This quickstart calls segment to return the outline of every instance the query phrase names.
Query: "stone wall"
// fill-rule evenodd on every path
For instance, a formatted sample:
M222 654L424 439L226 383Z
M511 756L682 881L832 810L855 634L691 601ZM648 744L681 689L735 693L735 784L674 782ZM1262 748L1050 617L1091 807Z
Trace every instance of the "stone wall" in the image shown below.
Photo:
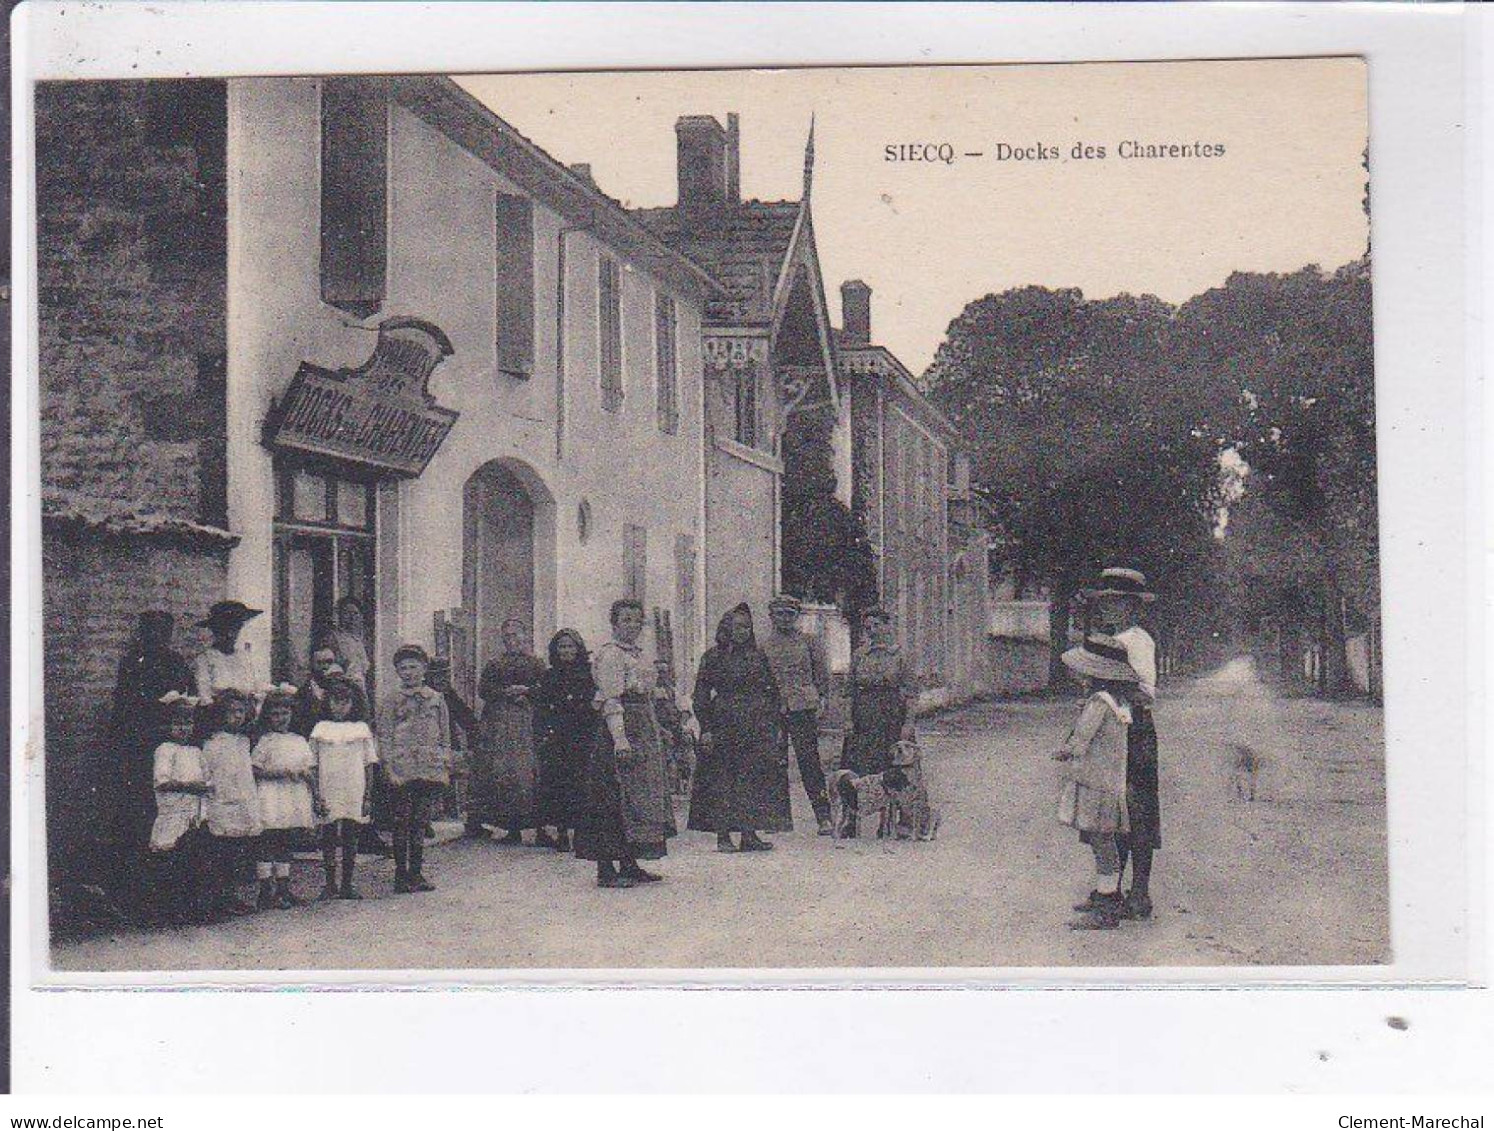
M48 843L54 881L63 877L88 879L96 869L101 827L110 807L106 787L112 756L108 724L119 660L134 634L141 611L160 609L176 617L175 649L190 661L204 643L195 624L213 601L222 598L228 549L179 537L120 537L72 524L47 522L43 533L44 696Z
M225 512L225 348L226 242L224 83L198 81L42 83L36 91L41 454L44 497L107 512L155 512L222 526Z
M54 878L92 879L108 803L100 794L111 756L107 724L119 659L144 610L163 609L178 617L178 648L189 657L199 648L193 624L223 592L228 544L221 531L226 513L225 422L226 279L225 86L221 81L42 83L36 90L41 461L43 508L44 688L47 824Z

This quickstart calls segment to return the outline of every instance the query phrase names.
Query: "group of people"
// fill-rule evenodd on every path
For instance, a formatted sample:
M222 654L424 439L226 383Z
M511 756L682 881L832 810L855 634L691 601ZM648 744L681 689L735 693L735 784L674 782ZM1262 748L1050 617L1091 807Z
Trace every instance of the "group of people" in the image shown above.
M172 652L170 615L145 613L138 642L121 665L116 712L126 836L150 847L145 870L163 916L187 922L296 905L289 878L292 850L312 834L321 839L325 899L360 899L353 877L361 844L376 811L392 833L396 893L431 891L423 850L434 803L450 784L455 750L465 747L472 774L466 834L516 845L534 828L535 842L595 863L599 887L622 890L661 879L642 863L662 858L676 833L667 737L681 714L666 676L643 647L644 608L624 598L610 607L611 637L592 654L579 632L565 627L549 641L547 662L525 650L525 624L503 625L504 651L481 672L479 715L451 688L449 666L409 643L392 656L397 683L372 711L359 609L341 610L340 632L317 643L305 685L263 687L237 637L259 611L232 600L217 603L202 623L213 642L192 667ZM830 689L829 669L818 639L799 631L799 602L782 595L768 605L772 628L760 639L746 603L725 614L699 666L690 702L699 727L686 828L715 834L720 852L759 853L774 848L763 834L791 831L788 752L793 751L821 835L831 835L831 808L819 747L820 720ZM1073 928L1106 929L1150 917L1152 855L1161 845L1156 733L1150 710L1156 691L1156 645L1139 623L1150 594L1140 572L1109 568L1087 592L1096 624L1062 660L1085 684L1086 700L1056 758L1062 766L1058 816L1092 851L1095 879ZM917 684L884 609L864 613L862 640L848 672L849 712L837 788L853 790L857 779L896 770L897 751L913 741ZM258 890L254 900L238 899L238 880L252 855ZM127 850L119 855L128 870L141 861ZM839 798L854 814L855 795Z
M688 709L677 703L666 662L656 664L643 647L644 609L638 601L618 600L610 610L611 638L592 653L578 631L562 628L549 642L547 662L526 651L526 625L513 620L502 625L503 652L486 665L479 681L480 712L469 706L451 686L449 664L408 643L393 654L396 685L371 708L370 668L357 604L338 608L338 630L317 640L303 685L266 686L240 638L244 625L263 612L236 601L218 602L200 624L213 640L192 665L173 652L170 614L145 613L137 640L122 663L115 704L125 869L162 918L186 923L293 906L299 902L290 884L292 853L313 838L320 841L325 879L320 899L361 899L353 876L375 822L391 834L397 893L430 891L423 850L434 803L449 787L458 750L471 775L466 835L516 845L533 828L534 842L596 863L598 886L619 890L661 879L642 863L662 858L676 833L670 753L691 710L698 721L686 828L715 833L719 852L755 853L774 848L762 834L791 831L788 760L792 750L821 835L831 835L830 805L819 747L820 718L830 691L830 671L819 639L801 632L798 600L780 595L769 604L772 628L759 640L751 610L744 602L722 617L713 647L702 657ZM866 640L850 670L851 709L843 763L863 774L888 769L898 743L911 737L915 684L882 609L864 614ZM251 858L258 888L252 899L239 898Z

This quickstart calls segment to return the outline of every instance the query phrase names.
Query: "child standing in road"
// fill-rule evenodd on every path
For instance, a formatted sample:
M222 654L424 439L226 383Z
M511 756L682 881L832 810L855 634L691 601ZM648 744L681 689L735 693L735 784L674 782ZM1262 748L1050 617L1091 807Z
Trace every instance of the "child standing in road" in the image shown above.
M272 908L289 909L300 902L292 893L290 881L292 852L298 831L314 828L311 784L316 763L306 739L291 730L296 708L296 689L285 684L268 692L260 715L261 734L251 755L264 831L259 838L256 872L259 886L257 906L261 911Z
M451 736L448 708L444 697L425 683L430 660L423 647L407 644L397 650L393 661L400 685L385 698L380 712L378 730L382 764L392 791L394 816L395 892L399 893L434 891L434 886L423 874L424 833L433 801L448 784Z
M1090 634L1081 646L1064 653L1061 659L1068 668L1086 681L1088 696L1063 746L1052 756L1063 765L1058 807L1058 821L1080 832L1080 840L1091 848L1095 865L1095 884L1088 898L1074 909L1083 914L1069 925L1077 930L1111 930L1120 924L1122 905L1117 838L1127 833L1126 778L1127 727L1138 677L1127 661L1125 647L1111 636Z
M352 682L340 677L328 680L325 688L327 717L314 726L309 741L316 763L316 807L322 823L321 832L325 885L319 899L362 899L353 882L360 828L368 820L371 767L378 761L374 737L361 709L362 697ZM342 872L339 885L337 867L339 848L341 852Z
M237 688L219 689L210 707L209 737L202 748L204 769L210 788L204 804L204 817L211 839L215 914L251 914L256 907L238 900L236 890L239 865L262 828L249 732L253 714L254 698Z

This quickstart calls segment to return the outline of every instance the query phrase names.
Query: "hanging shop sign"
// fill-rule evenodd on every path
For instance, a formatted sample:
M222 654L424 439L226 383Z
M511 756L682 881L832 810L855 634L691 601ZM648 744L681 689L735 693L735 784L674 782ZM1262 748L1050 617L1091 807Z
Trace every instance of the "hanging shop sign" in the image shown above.
M450 431L460 414L437 404L428 390L429 377L441 360L453 353L451 342L437 326L418 318L390 318L379 326L377 343L371 358L357 369L330 370L303 362L285 393L273 406L266 420L264 441L271 448L366 466L394 476L415 477L422 473Z

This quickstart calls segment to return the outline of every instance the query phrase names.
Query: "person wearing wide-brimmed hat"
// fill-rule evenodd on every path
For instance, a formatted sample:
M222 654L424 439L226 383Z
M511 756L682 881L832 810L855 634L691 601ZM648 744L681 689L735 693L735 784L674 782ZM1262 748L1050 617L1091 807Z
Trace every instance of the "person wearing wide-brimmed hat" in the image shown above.
M1059 822L1078 831L1082 842L1090 846L1095 862L1095 882L1088 899L1076 908L1084 915L1070 924L1075 929L1114 929L1120 922L1122 905L1117 838L1124 836L1129 827L1126 793L1127 734L1138 678L1127 660L1125 647L1112 636L1091 632L1080 646L1063 653L1063 664L1084 681L1088 696L1065 742L1052 756L1063 765L1057 812Z
M1098 585L1083 594L1092 603L1098 624L1125 648L1129 664L1139 676L1127 734L1127 793L1131 828L1120 843L1120 871L1123 877L1128 861L1131 865L1132 882L1121 911L1127 919L1148 919L1153 911L1149 889L1153 854L1162 845L1158 769L1158 741L1151 708L1156 696L1157 670L1155 641L1141 624L1145 607L1154 600L1143 573L1133 568L1112 567L1102 571Z
M830 689L829 670L823 647L818 637L801 632L797 626L803 608L798 598L780 594L770 601L768 607L772 630L759 642L781 690L783 713L779 742L792 745L799 767L801 780L811 803L820 835L831 835L830 807L818 743L819 718Z
M206 618L198 622L198 627L209 629L213 643L197 656L195 667L196 694L204 705L211 704L219 693L231 687L257 700L265 682L248 647L240 644L240 634L245 624L262 614L262 610L252 608L237 600L223 600L212 605Z

